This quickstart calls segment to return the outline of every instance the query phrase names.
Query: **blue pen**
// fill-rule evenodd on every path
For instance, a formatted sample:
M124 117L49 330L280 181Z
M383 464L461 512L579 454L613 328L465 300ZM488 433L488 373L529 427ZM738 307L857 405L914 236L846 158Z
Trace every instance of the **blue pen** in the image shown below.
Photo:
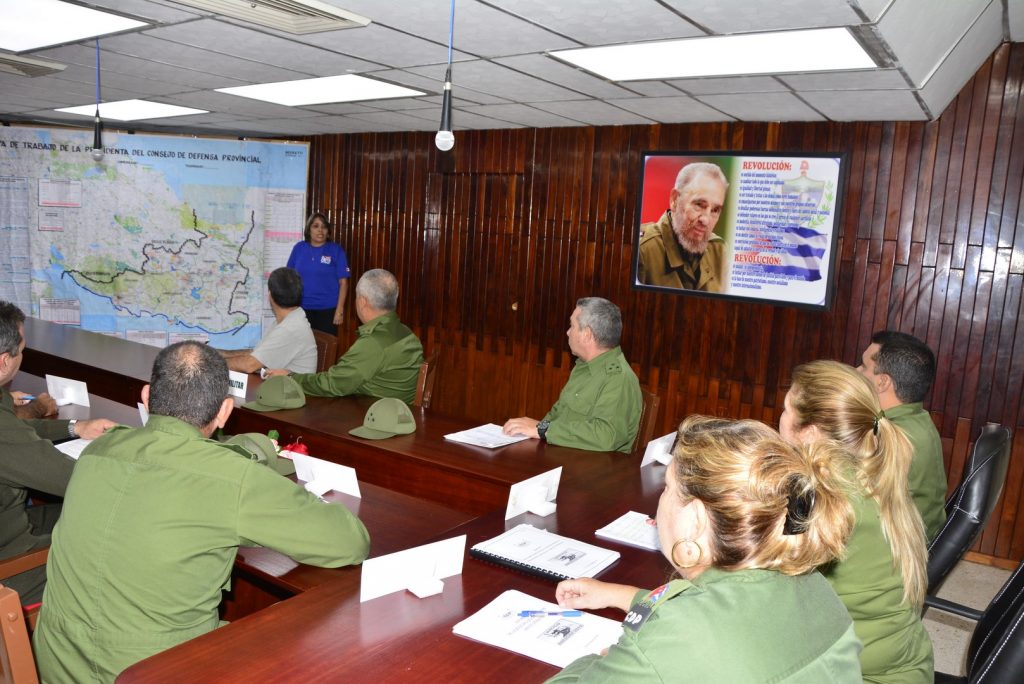
M582 615L582 611L578 610L547 611L539 610L523 610L518 613L518 617L538 617L551 616L574 617L578 617Z
M22 400L28 402L34 401L37 398L36 395L23 395L19 398Z

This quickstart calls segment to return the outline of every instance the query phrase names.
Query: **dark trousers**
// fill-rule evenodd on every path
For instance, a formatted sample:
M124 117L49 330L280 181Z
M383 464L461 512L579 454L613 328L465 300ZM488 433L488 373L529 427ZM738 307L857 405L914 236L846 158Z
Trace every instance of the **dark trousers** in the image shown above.
M46 581L46 565L13 576L3 581L5 585L18 592L21 603L25 605L41 602ZM26 510L33 534L43 538L42 542L35 548L41 548L49 544L49 536L59 518L61 510L61 503L31 506Z
M330 309L310 310L304 310L307 318L312 328L333 335L337 335L337 327L333 322L335 308Z

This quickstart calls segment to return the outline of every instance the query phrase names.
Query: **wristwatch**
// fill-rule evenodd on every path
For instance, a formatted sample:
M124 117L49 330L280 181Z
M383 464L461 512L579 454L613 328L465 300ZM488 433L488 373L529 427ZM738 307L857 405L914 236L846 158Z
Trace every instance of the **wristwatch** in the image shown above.
M77 434L75 430L76 423L78 422L77 419L70 419L68 425L68 436L71 438L76 438Z
M546 442L546 433L549 428L550 424L549 420L541 420L536 427L539 439Z

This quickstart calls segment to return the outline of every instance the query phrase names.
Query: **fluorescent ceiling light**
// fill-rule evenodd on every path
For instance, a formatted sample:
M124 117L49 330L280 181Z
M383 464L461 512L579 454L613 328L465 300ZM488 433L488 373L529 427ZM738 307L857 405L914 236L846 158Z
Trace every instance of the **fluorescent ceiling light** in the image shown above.
M614 81L669 79L750 74L805 72L876 68L876 64L846 28L822 29L705 37L550 52L552 56Z
M197 109L149 101L135 99L113 102L104 102L99 105L101 119L107 120L130 121L145 119L153 119L207 113L207 110ZM56 111L91 117L95 114L96 104L91 104L80 106L56 109Z
M289 106L293 106L419 96L427 93L356 75L345 75L216 89L220 92Z
M18 52L76 41L146 26L147 23L57 0L0 0L0 48L14 52Z

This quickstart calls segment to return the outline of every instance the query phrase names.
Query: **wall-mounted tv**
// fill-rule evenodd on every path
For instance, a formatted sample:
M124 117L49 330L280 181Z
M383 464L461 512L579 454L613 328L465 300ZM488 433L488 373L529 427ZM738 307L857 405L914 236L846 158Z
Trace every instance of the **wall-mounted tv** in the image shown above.
M635 289L755 301L825 310L831 305L842 193L845 176L845 157L840 154L737 152L658 152L645 152L642 157L640 202L637 211L632 279Z

